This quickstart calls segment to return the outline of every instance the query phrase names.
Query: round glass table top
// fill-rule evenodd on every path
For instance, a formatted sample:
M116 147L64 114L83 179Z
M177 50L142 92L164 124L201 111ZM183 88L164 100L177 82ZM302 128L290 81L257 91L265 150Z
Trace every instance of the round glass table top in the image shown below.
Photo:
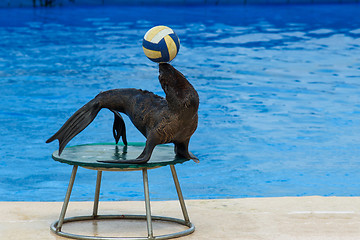
M121 171L122 170L139 170L145 168L155 168L168 165L174 165L180 163L184 163L190 159L176 157L175 155L173 146L167 145L157 145L154 150L150 159L147 163L143 164L119 163L110 163L98 162L101 161L116 161L136 159L141 153L145 147L145 143L129 143L126 147L122 144L101 143L91 144L78 145L65 148L60 157L57 149L52 155L53 159L60 162L92 169Z

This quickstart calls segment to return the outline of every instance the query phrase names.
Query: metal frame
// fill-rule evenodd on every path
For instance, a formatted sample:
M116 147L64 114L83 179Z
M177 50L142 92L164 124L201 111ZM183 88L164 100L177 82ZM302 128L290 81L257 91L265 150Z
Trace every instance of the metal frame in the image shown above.
M148 178L147 168L142 168L145 200L146 215L98 215L99 198L101 182L102 172L98 169L95 193L93 211L93 215L89 216L80 216L68 218L65 218L66 212L69 202L78 167L76 164L73 168L63 205L60 215L59 220L52 223L50 227L51 231L57 235L74 239L95 240L139 240L168 239L175 238L191 234L195 231L195 226L190 222L188 214L174 165L170 165L171 170L176 189L184 218L184 220L174 218L159 216L151 216L151 211ZM108 219L142 220L146 220L147 223L148 237L112 237L90 236L80 235L63 232L61 229L64 223L81 221L100 220L106 220ZM174 233L164 235L154 236L153 232L152 221L159 221L172 222L189 227L186 230Z

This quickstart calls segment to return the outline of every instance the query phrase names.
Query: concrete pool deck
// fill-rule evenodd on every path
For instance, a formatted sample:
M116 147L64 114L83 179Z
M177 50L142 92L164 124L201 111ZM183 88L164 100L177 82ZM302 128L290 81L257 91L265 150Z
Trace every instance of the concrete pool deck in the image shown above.
M196 229L193 234L180 238L189 240L206 239L231 239L260 240L264 239L289 240L294 239L299 240L306 239L316 240L325 239L338 240L359 239L360 233L360 197L322 197L315 196L311 197L252 198L205 200L186 200L191 222L195 223ZM58 219L62 204L61 202L0 202L0 239L12 240L23 239L31 240L64 239L51 233L49 227L52 222ZM121 220L97 222L71 223L63 225L63 231L87 235L108 233L105 236L120 236L124 237L139 236L146 236L146 221L133 222ZM100 202L99 209L99 214L144 214L145 210L143 201ZM176 217L181 218L181 211L178 201L151 201L153 215ZM66 217L81 215L92 215L92 202L70 202ZM154 231L155 235L170 233L172 230L181 231L182 227L169 223L154 223Z

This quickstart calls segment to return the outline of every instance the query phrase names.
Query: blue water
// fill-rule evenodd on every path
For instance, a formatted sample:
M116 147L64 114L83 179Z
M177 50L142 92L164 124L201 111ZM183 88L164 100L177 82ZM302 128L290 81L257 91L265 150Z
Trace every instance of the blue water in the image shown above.
M0 9L0 196L2 201L62 201L71 172L71 166L53 161L50 154L57 149L57 142L45 145L45 140L60 128L72 113L103 90L132 87L146 89L163 96L157 77L157 66L144 56L141 46L143 34L152 26L162 24L173 28L181 39L180 52L172 64L190 80L200 94L199 126L191 141L191 151L200 158L201 164L189 162L177 167L184 194L187 199L323 195L321 196L360 196L360 5L238 6L158 7L123 7L119 6L34 9ZM107 171L104 175L101 200L143 200L141 172L112 173ZM104 109L88 128L71 141L70 145L98 142L112 142L113 114ZM168 167L149 171L151 197L155 200L175 199L176 195ZM72 197L73 200L92 200L97 172L79 168ZM126 118L128 141L146 141Z

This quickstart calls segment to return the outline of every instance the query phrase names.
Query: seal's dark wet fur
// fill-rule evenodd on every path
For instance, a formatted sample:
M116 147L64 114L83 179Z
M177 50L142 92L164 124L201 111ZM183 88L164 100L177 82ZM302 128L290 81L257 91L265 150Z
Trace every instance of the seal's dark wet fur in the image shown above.
M127 144L126 138L125 125L121 115L117 112L121 112L127 115L138 130L147 138L145 147L140 156L133 160L120 161L123 163L146 163L150 158L155 146L159 144L170 143L174 143L176 154L181 157L197 160L195 156L188 151L188 147L190 138L197 128L199 99L197 92L194 88L182 74L169 64L162 62L159 66L159 81L166 95L166 99L150 92L136 89L116 89L102 92L72 115L59 130L59 131L46 141L48 143L58 139L59 141L59 153L60 155L68 142L75 136L88 126L94 119L102 108L107 108L114 112L115 118L113 131L116 142L122 137L124 144Z

